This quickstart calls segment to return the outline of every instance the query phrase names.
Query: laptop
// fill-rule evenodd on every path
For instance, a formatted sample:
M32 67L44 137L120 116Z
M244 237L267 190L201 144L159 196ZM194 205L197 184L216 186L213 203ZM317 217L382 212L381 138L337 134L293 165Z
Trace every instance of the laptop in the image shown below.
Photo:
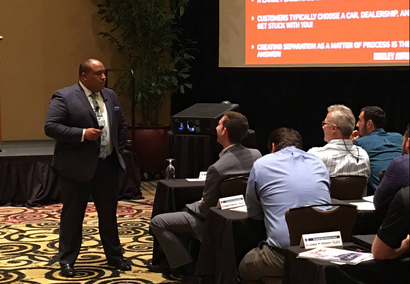
M373 242L376 235L377 234L371 234L367 235L354 235L351 237L351 241L356 244L369 249L371 248Z

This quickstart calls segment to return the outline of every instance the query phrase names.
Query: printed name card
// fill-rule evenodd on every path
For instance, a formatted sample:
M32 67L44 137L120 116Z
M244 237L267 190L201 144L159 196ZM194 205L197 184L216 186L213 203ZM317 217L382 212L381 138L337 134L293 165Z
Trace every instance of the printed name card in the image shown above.
M204 181L206 180L207 172L208 171L202 171L199 173L199 177L197 178L186 178L187 181L191 182L200 181Z
M244 196L242 195L237 195L233 196L221 198L220 198L217 205L217 208L221 208L221 210L222 210L239 207L242 206L246 206Z
M201 171L199 174L199 180L206 180L207 172L208 171Z
M325 247L342 246L343 244L340 231L334 231L332 232L306 234L302 235L301 239L300 246L311 249L319 247Z

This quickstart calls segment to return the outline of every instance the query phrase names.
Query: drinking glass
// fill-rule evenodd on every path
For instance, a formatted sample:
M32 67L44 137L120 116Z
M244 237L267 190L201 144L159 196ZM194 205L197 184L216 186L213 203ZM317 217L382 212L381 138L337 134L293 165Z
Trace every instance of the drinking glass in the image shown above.
M175 168L172 164L172 163L175 159L170 158L165 160L169 162L169 163L167 167L166 168L165 173L165 177L167 180L171 179L175 179Z

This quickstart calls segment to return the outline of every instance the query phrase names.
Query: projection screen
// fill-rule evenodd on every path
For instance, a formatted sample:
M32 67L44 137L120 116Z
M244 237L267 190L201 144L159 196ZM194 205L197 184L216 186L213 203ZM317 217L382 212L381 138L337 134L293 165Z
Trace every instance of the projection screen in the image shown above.
M409 66L409 0L220 0L219 45L219 67L340 67L363 66Z

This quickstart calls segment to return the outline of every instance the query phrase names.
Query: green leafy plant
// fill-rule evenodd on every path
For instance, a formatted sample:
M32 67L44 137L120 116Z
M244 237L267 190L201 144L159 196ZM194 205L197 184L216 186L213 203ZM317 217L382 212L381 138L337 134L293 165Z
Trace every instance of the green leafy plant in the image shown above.
M185 93L186 88L193 88L188 79L191 67L190 61L194 59L193 54L192 42L186 40L183 43L180 37L182 31L178 24L190 0L104 0L98 7L103 20L112 25L112 29L107 32L98 33L108 39L111 43L116 45L119 52L127 57L130 66L122 66L131 69L135 72L136 82L134 87L131 83L131 74L127 72L122 73L113 88L120 94L124 94L130 97L132 93L131 88L135 88L136 111L141 114L142 126L157 126L160 110L167 94Z

